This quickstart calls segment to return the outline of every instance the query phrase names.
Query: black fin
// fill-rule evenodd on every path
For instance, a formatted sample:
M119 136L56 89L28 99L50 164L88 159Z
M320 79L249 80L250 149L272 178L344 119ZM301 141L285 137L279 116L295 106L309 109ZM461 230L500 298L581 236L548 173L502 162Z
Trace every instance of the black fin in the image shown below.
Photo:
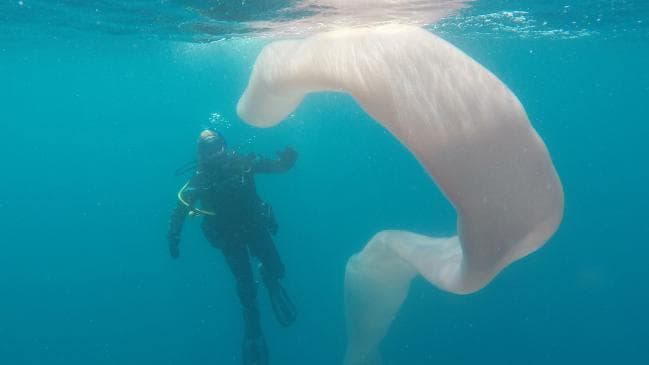
M275 283L272 288L268 288L272 308L277 320L282 326L287 327L291 325L295 322L297 315L297 308L291 300L283 287L279 283Z
M258 337L245 337L242 348L242 365L268 365L268 356L266 344L262 335Z

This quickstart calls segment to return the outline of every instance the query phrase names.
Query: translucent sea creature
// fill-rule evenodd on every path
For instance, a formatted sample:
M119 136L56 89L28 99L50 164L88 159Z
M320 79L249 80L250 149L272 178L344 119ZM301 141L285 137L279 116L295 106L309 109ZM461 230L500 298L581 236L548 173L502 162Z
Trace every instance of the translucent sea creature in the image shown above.
M256 61L247 87L239 101L237 111L242 119L256 126L272 126L287 117L298 105L307 92L336 91L349 93L370 116L386 128L412 152L457 211L457 235L450 237L430 237L404 231L378 231L361 252L349 258L345 278L345 295L348 341L345 363L349 365L372 364L378 361L377 347L406 296L412 278L421 275L440 289L459 294L471 293L484 287L507 265L541 247L556 231L563 215L563 190L545 145L531 125L519 100L500 80L478 63L449 43L421 28L403 25L388 25L368 28L343 29L315 35L305 39L274 42L264 48Z

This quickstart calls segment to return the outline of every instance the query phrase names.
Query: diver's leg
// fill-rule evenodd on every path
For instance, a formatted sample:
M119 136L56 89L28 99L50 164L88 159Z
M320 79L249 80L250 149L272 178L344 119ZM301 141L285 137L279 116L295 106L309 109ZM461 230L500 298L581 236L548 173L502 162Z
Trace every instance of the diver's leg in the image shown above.
M264 230L256 235L251 243L251 248L252 252L259 260L262 264L261 269L261 275L268 292L272 307L276 317L279 323L284 326L289 326L295 321L297 314L297 310L295 306L284 289L280 284L279 279L284 278L285 270L275 246L269 233Z
M222 250L227 263L236 281L236 290L244 313L245 329L246 336L251 336L255 337L261 335L261 329L259 323L259 314L256 303L256 286L254 281L253 272L251 268L249 255L245 246L237 243L227 243L223 245Z
M267 231L261 231L252 238L251 247L251 251L259 260L263 266L263 270L262 272L264 280L278 280L284 277L285 273L285 269L271 236Z
M229 266L236 280L237 292L243 308L244 326L244 338L242 348L242 363L245 365L266 365L268 361L267 351L265 341L262 334L260 323L259 312L256 303L256 287L250 263L248 251L246 245L236 243L226 243L222 246L222 250Z

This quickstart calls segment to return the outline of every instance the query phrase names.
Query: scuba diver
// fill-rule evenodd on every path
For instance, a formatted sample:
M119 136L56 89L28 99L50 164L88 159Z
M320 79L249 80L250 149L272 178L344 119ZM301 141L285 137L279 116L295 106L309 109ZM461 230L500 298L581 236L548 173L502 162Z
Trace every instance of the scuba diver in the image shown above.
M259 311L256 302L256 286L249 256L255 256L260 262L260 275L268 291L271 304L278 322L285 327L291 325L296 320L297 310L278 281L284 276L284 268L272 239L278 228L271 206L262 201L256 191L254 173L277 173L284 172L291 168L297 159L297 153L289 147L277 152L278 160L267 159L255 154L242 155L228 148L224 137L211 129L201 131L197 144L197 160L194 174L178 193L178 202L171 216L167 237L172 258L179 258L179 244L182 227L186 216L203 216L202 230L205 237L211 244L221 250L236 280L236 290L242 306L244 322L244 337L242 351L243 365L266 365L268 361L267 349L260 325ZM196 205L200 200L200 208Z

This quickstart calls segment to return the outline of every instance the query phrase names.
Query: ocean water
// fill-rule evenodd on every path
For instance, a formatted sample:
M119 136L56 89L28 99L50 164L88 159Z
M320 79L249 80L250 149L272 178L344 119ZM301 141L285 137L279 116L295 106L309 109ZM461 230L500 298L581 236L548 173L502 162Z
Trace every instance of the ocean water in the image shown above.
M346 262L376 232L387 227L434 235L455 234L455 211L407 150L368 116L345 94L326 93L310 95L285 123L269 129L250 128L237 117L235 107L259 50L274 39L321 31L323 13L336 7L285 1L10 1L0 3L0 245L0 364L239 364L242 325L232 277L221 255L202 238L198 221L186 222L179 260L170 259L165 238L168 217L185 177L174 176L175 169L193 158L196 135L206 125L220 129L233 147L270 156L287 144L299 151L299 161L289 173L258 177L259 194L273 205L280 227L275 241L287 268L285 284L301 311L295 325L285 330L274 321L264 290L258 290L263 325L272 364L341 364L346 344L342 281ZM649 214L649 146L649 3L645 1L485 1L446 3L431 9L416 4L399 13L399 22L415 19L490 69L516 93L548 147L565 190L565 215L559 230L542 249L506 268L491 284L475 294L460 296L440 291L418 278L380 347L384 364L641 364L649 362ZM325 18L325 28L345 15L335 13ZM381 17L372 13L357 19L361 25ZM361 2L360 8L383 10ZM386 5L383 15L395 11Z

